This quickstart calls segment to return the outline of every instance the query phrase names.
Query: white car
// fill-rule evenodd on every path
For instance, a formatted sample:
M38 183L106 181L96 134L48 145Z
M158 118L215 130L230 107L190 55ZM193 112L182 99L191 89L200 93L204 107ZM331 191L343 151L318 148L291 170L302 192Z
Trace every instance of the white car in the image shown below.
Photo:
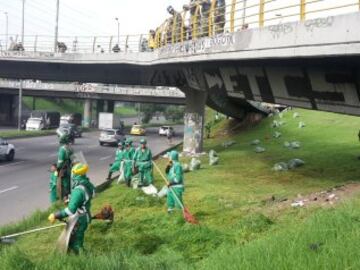
M0 139L0 156L1 158L5 158L8 161L12 161L14 159L15 155L15 149L14 145L10 144L5 140L1 138Z
M159 135L162 136L168 136L169 132L171 136L175 136L175 132L173 128L174 127L168 126L161 126L159 129Z

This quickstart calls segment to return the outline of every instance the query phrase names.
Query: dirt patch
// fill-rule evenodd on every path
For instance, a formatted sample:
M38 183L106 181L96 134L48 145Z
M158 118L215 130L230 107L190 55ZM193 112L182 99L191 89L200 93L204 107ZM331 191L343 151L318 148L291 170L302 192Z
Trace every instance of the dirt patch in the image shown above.
M259 124L261 122L264 117L264 115L259 113L248 113L244 119L240 121L236 119L231 119L220 133L220 135L235 135L237 134L241 131L247 130L248 128L252 128Z
M318 192L313 193L306 195L298 194L296 198L291 199L285 198L276 198L274 195L270 198L262 201L266 205L273 205L277 207L277 208L300 207L320 206L324 207L331 206L343 200L353 196L356 194L360 193L360 183L351 183L344 185L339 185L329 189Z

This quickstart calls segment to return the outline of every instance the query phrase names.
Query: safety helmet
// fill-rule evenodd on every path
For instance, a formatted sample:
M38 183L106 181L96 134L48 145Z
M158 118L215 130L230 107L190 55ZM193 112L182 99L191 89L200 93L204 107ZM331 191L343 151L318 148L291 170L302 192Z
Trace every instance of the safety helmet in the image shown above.
M145 145L143 144L147 144L147 140L143 138L143 139L140 140L140 144Z
M174 150L170 152L170 159L173 161L178 161L179 159L179 153L175 150Z
M118 147L121 147L119 146L124 147L125 145L125 143L126 142L122 141L118 143Z
M59 140L59 143L62 144L68 144L70 140L69 141L69 136L66 134L65 134L61 136Z
M73 176L77 176L79 175L81 176L86 175L87 171L88 173L89 166L87 164L79 163L75 165L74 165L71 171L71 172Z
M131 137L126 139L126 143L129 143L127 144L132 145L133 141Z

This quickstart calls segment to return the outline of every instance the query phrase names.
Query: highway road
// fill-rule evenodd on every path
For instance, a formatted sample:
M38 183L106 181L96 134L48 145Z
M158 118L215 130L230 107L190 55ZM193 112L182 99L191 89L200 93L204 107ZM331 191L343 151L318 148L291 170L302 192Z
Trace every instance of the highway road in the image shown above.
M49 167L51 163L55 163L57 159L57 151L59 146L57 136L46 136L42 137L11 140L8 141L16 146L16 156L13 162L0 161L0 226L21 220L23 218L28 216L38 209L42 210L46 209L50 206L48 189L49 181ZM90 167L89 176L91 180L94 184L101 184L107 176L108 165L113 161L116 148L109 146L99 146L98 140L99 132L84 133L82 138L77 139L73 148L75 152L82 152ZM161 137L157 134L158 128L148 128L146 136L150 147L154 155L161 152L169 147L166 137ZM178 125L175 129L177 135L174 139L173 143L180 142L183 137L183 127ZM132 136L136 145L141 138Z

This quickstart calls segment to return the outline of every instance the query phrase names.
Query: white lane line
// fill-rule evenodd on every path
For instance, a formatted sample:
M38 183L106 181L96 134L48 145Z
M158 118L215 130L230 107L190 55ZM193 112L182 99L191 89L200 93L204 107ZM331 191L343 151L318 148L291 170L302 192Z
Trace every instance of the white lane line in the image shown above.
M98 160L103 161L111 158L113 156L111 155L109 156L103 157Z
M52 153L54 154L51 154L47 157L56 157L57 155L57 153Z
M0 194L11 191L19 188L17 187L19 186L15 186L2 190L0 190Z
M24 161L17 161L19 162L14 162L9 164L0 166L0 168L4 167L8 167L16 165L22 163L26 162Z

